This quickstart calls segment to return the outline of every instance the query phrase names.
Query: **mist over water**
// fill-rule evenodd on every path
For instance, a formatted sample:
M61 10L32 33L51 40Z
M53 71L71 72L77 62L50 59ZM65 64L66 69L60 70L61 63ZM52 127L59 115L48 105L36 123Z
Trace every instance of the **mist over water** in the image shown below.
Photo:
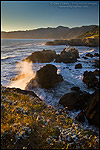
M15 70L19 72L19 75L16 76L15 79L16 77L15 81L11 81L11 83L7 86L9 87L13 87L20 88L24 90L26 86L26 85L30 80L30 79L35 77L35 73L34 73L32 68L33 66L32 62L23 61L21 62L16 64L16 66Z

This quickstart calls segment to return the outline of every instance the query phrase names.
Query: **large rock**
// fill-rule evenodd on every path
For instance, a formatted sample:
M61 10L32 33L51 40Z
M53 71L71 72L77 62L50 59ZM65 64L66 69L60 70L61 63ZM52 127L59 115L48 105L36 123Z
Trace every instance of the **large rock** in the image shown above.
M54 87L55 85L56 87L56 84L62 81L63 81L63 79L61 75L59 74L57 74L57 70L56 66L55 66L51 64L47 64L47 65L43 67L39 70L38 70L36 74L35 79L31 79L31 81L27 84L26 89L29 88L31 88L35 86L33 85L37 82L40 86L40 87L49 89L50 88Z
M33 53L22 61L32 61L33 63L37 62L42 63L48 63L54 60L55 58L56 60L57 55L55 51L49 50L45 50L41 51L38 51Z
M88 92L76 91L78 92L74 92L68 93L61 97L60 101L58 102L61 104L65 107L68 107L69 110L73 110L74 109L78 110L81 109L85 109L87 105L88 101L90 97L90 94L86 93Z
M95 90L95 94L94 92L91 97L90 102L86 108L85 111L85 115L89 122L89 123L94 125L98 127L99 127L99 90L97 90L96 92Z
M77 61L77 58L79 58L79 53L77 49L75 48L68 47L64 49L60 54L60 56L59 54L55 61L56 62L70 63L73 63Z
M90 88L92 88L99 87L99 83L94 73L91 71L87 72L89 71L85 71L83 75L83 82Z

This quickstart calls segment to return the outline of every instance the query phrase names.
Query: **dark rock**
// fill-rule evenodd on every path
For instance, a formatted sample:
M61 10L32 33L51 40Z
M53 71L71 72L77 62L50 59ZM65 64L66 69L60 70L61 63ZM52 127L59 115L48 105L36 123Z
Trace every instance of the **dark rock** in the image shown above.
M72 48L68 47L69 48L65 48L60 54L60 56L59 54L55 61L56 62L70 63L72 63L76 62L78 57L79 57L79 53L77 49L76 48Z
M67 109L71 110L76 109L77 110L86 108L87 105L86 102L88 103L89 97L90 99L90 94L86 92L76 91L78 92L74 92L68 93L61 97L60 101L58 102L61 104L65 107L69 107Z
M99 76L99 70L96 69L94 72L95 75L98 76Z
M75 118L76 120L80 122L84 122L85 121L84 112L82 110Z
M40 87L44 88L48 88L46 89L51 88L55 86L56 86L56 84L62 81L63 81L63 79L61 75L59 74L57 74L57 70L56 66L55 66L51 64L47 64L47 65L43 67L39 70L38 70L36 74L35 78L36 79L31 79L31 82L28 83L26 87L28 86L28 87L32 86L32 84L31 86L32 82L34 87L34 80L40 85Z
M98 68L100 67L99 64L99 60L95 60L94 63L96 64L92 65Z
M87 59L88 59L88 58L84 56L81 58Z
M94 58L95 56L98 57L100 56L100 54L96 53L94 54Z
M83 82L90 88L99 87L99 83L94 73L90 71L88 72L89 71L85 71L83 75Z
M99 90L96 90L92 95L90 101L90 102L86 108L85 111L85 115L89 122L89 123L94 125L98 127L99 127Z
M56 45L66 45L68 42L68 40L55 40L53 41L49 41L44 44L47 45L53 45L51 46Z
M78 91L80 91L80 88L78 87L72 87L71 90Z
M90 53L86 53L88 54L84 55L92 58L94 56Z
M82 68L82 64L78 63L80 64L76 64L75 67L75 69L79 69Z
M19 88L6 88L6 92L10 92L8 91L12 92L16 92L21 94L28 95L26 94L33 96L34 97L38 97L33 91L23 90Z
M33 53L22 61L27 61L25 60L30 61L34 62L33 63L37 62L42 63L48 63L54 60L55 58L56 60L57 55L55 51L49 50L45 50L41 51L38 51Z

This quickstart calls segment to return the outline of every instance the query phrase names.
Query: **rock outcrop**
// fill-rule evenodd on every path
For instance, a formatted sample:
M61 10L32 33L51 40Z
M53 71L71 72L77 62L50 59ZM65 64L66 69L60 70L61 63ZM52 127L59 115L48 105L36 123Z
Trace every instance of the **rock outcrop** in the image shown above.
M90 97L90 94L86 93L88 92L76 91L78 92L74 92L68 93L61 97L60 101L58 102L61 104L65 107L68 107L68 110L73 110L74 109L78 110L81 109L85 109L86 108L86 104L87 104Z
M89 71L85 71L83 75L83 82L90 88L92 88L99 87L99 83L94 73L91 71L87 72Z
M59 54L55 61L56 62L70 63L73 63L77 61L77 58L79 58L79 53L77 49L75 48L68 47L64 49L60 54L60 56Z
M26 89L29 88L33 88L35 83L37 83L41 86L40 87L48 89L53 87L57 85L56 84L62 81L63 81L63 77L59 74L57 74L57 70L56 66L55 66L51 64L47 64L47 65L43 67L39 70L38 70L34 79L30 79L32 80L27 84Z
M38 62L41 63L48 63L53 61L57 56L56 52L51 50L45 50L41 51L37 51L33 53L22 61L32 61L34 63Z

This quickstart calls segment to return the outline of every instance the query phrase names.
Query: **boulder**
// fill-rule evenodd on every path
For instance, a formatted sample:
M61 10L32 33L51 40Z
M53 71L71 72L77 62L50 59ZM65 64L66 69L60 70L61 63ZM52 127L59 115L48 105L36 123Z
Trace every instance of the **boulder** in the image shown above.
M80 64L76 64L75 67L75 69L81 69L82 68L82 64L78 63Z
M85 71L83 75L83 82L90 88L92 88L99 87L99 83L94 73L91 71L87 72L89 71Z
M80 88L78 87L72 87L71 90L78 91L80 91Z
M56 62L70 63L73 63L77 61L77 58L79 58L79 53L77 49L75 48L68 47L64 49L60 54L60 56L59 54L55 61Z
M39 70L38 70L36 74L35 79L31 79L31 81L27 84L26 88L30 88L34 87L34 84L37 83L41 86L40 87L48 89L53 87L57 85L56 84L62 81L63 81L63 77L59 74L57 74L57 70L56 66L55 66L51 64L47 64L47 65L43 67Z
M84 122L85 121L84 112L82 110L75 118L76 120L80 122Z
M61 104L65 107L69 107L66 109L71 110L76 109L77 110L81 109L85 109L87 105L90 95L89 93L80 91L76 91L78 92L74 92L68 93L61 97L61 98L59 102Z
M94 125L98 127L99 127L99 90L96 90L92 95L90 101L90 102L86 108L85 111L85 115L89 122L89 123Z
M22 61L32 61L33 63L37 62L42 63L47 63L52 62L55 58L56 60L57 55L55 51L49 50L45 50L41 51L38 51L33 53Z
M96 69L94 72L95 75L98 76L99 76L99 70Z
M93 55L90 53L88 53L84 56L91 57L92 59Z

